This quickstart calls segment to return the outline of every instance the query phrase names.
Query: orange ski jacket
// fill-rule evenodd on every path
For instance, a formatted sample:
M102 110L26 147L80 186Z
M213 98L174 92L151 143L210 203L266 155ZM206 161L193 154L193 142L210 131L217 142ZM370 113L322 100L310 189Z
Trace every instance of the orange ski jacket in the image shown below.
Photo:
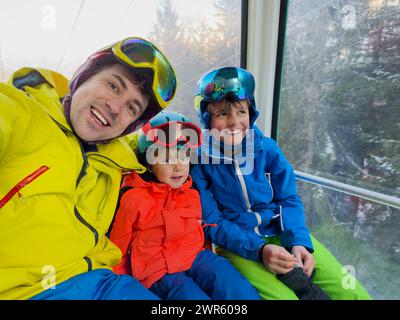
M145 181L141 176L134 172L125 177L122 187L133 187L123 195L115 219L111 233L110 238L121 250L123 255L121 263L114 268L115 272L121 274L131 274L147 288L151 287L154 283L168 273L182 272L190 269L198 253L203 250L204 240L204 235L201 223L201 206L198 192L191 188L192 182L190 177L179 189L173 189L167 184L149 181Z

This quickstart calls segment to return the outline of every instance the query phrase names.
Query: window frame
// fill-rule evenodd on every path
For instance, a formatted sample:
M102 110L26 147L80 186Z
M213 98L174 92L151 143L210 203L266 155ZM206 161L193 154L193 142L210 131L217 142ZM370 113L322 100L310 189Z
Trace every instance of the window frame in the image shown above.
M242 44L247 46L247 50L243 49L240 51L246 55L242 58L241 56L242 67L246 68L254 74L257 81L255 96L260 114L257 125L265 134L279 143L279 121L281 102L281 92L283 80L283 72L287 23L290 0L271 1L243 0L242 3ZM398 209L400 209L400 199L396 197L363 188L295 170L296 178L303 181L350 195ZM271 35L267 37L263 34L263 30L269 30ZM264 63L271 60L272 55L274 58L274 63ZM243 6L247 7L243 11ZM269 20L269 24L264 22ZM243 17L246 13L247 18Z

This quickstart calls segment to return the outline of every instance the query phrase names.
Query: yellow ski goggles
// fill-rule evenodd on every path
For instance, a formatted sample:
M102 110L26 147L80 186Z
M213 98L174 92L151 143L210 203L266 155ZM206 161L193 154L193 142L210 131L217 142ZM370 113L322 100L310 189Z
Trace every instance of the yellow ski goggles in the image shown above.
M176 79L174 71L171 65L167 59L159 49L155 45L148 41L138 37L130 37L105 48L97 52L97 54L111 49L114 55L129 66L136 68L152 69L153 73L152 91L160 107L164 109L174 97L176 90Z

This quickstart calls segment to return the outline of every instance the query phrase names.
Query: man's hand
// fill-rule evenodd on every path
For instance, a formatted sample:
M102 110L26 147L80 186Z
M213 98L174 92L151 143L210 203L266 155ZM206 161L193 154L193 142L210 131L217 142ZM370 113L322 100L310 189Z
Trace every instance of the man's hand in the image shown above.
M261 254L262 254L262 260L267 269L272 272L276 274L284 274L292 270L295 265L299 262L294 255L290 254L286 249L280 246L272 244L268 244L263 247Z
M304 272L310 277L314 268L314 258L312 254L308 252L308 251L305 247L301 246L293 246L292 251L293 255L296 257L299 262L299 264L303 269Z

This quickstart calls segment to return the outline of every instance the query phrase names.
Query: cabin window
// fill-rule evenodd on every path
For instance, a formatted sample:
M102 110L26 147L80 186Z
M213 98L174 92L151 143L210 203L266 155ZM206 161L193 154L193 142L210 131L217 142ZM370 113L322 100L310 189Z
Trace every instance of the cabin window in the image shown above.
M400 184L400 93L400 1L376 0L345 1L329 0L320 1L306 0L293 0L288 2L287 22L284 40L285 46L283 59L277 137L278 143L300 177L298 189L304 203L307 221L312 233L337 256L342 264L353 266L357 277L375 299L400 299L396 278L400 279ZM330 188L324 187L324 183L311 184L302 180L313 179L327 179ZM344 186L347 192L339 191Z

